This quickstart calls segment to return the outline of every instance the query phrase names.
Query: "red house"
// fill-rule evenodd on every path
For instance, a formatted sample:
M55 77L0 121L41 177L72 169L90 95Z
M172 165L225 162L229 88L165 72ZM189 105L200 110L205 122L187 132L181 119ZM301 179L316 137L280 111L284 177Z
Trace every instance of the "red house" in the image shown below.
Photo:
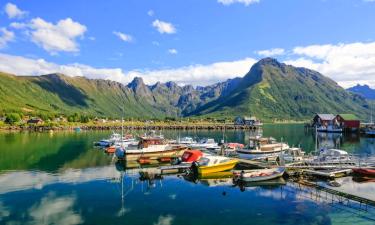
M340 114L336 116L336 119L340 125L343 129L352 130L358 130L360 127L360 120L353 114Z

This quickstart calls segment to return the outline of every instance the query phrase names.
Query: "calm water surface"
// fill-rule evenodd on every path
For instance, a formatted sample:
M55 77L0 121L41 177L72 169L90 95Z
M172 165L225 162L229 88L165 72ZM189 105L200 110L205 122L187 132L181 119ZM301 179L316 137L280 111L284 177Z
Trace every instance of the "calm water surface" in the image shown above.
M319 197L314 190L281 180L258 186L239 187L232 184L231 178L199 179L173 175L163 177L141 174L138 165L130 164L126 165L117 163L112 157L93 147L93 142L108 136L110 132L55 132L54 134L44 133L0 133L0 224L151 224L160 225L183 224L353 224L375 224L375 211L372 207L360 205L353 202L341 202L328 196ZM308 152L315 150L315 135L305 131L302 125L264 125L263 136L272 136L279 140L283 140L294 146L300 146ZM355 135L348 136L334 135L322 135L318 137L319 146L338 147L353 153L363 155L375 155L375 139L359 137ZM369 198L375 198L375 182L354 182L350 176L339 180L344 184L341 190L352 193L356 193ZM212 137L218 140L222 138L222 132L193 131L187 132L164 131L165 136L175 138L179 136ZM250 135L246 132L227 131L224 136L227 141L242 142Z

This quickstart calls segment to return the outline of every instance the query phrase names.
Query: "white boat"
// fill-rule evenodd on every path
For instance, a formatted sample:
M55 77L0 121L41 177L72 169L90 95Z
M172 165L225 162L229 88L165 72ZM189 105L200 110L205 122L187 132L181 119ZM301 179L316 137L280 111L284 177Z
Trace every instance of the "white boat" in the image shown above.
M341 127L332 125L327 125L329 126L321 126L317 128L317 131L320 132L335 133L342 133L343 131L343 129Z
M116 142L119 142L121 139L121 135L117 133L113 133L110 137L109 139L103 139L98 142L95 143L95 145L102 147L108 147L112 145Z
M191 137L181 137L183 138L179 138L177 141L178 144L182 144L187 145L197 144L197 142Z
M197 143L195 143L188 145L190 148L205 149L211 150L220 149L220 146L216 143L214 139L208 138L207 139L203 139L201 140Z
M234 176L234 180L238 180L248 182L255 182L269 180L278 178L282 176L283 176L284 172L285 172L285 168L280 167L278 168L265 169L255 170L249 170L235 171L233 172Z
M338 149L321 149L319 153L319 155L304 161L304 165L305 164L312 166L329 166L346 165L350 165L354 166L358 164L359 163L358 159L350 155L346 151Z
M262 138L258 136L256 137L251 137L250 139L250 143L245 148L239 149L236 150L240 158L249 159L266 159L270 157L276 157L282 152L290 148L288 144L282 142L278 142L273 138Z
M158 137L141 137L138 145L134 147L130 146L120 146L116 148L115 154L118 159L127 160L138 160L141 158L163 158L180 157L187 148L183 146L169 144L165 139Z
M296 162L303 161L304 159L305 153L301 148L297 148L291 147L293 148L290 148L281 153L280 152L280 157L282 157L284 161L288 163L291 162Z

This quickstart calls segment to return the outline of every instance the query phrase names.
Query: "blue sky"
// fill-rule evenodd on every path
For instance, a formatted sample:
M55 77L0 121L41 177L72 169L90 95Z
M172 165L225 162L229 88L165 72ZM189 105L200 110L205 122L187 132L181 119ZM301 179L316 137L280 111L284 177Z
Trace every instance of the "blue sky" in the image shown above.
M266 56L275 57L281 61L298 66L305 66L319 71L337 81L344 86L349 86L357 82L375 85L375 28L375 2L363 0L207 0L174 1L160 0L150 1L136 0L126 1L114 0L98 1L70 0L64 1L16 0L14 1L1 1L0 26L0 70L11 73L36 75L48 72L62 72L94 78L111 79L126 83L135 76L142 76L148 84L157 81L175 80L181 84L208 84L236 76L243 76L255 61ZM157 25L165 26L158 29ZM348 68L348 62L353 65ZM64 25L58 26L59 21ZM28 63L33 65L21 66ZM15 61L14 65L8 64Z

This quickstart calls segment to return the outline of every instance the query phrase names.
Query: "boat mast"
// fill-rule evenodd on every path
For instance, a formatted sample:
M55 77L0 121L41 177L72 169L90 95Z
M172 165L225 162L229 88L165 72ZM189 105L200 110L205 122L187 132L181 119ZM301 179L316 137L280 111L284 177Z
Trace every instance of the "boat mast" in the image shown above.
M122 120L121 125L121 146L123 146L124 131L124 124L123 126L124 120L124 107L122 107L122 115L121 122Z
M317 147L318 143L317 128L317 125L315 125L315 152L317 152L318 146Z

